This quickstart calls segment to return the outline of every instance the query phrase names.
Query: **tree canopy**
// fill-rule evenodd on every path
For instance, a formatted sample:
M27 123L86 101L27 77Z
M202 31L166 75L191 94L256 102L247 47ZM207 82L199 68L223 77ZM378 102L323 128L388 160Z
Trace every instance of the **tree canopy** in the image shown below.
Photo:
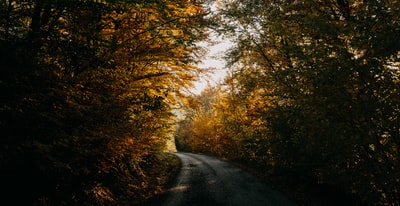
M166 150L166 144L171 138L174 120L173 109L183 88L188 88L202 71L194 65L203 52L195 43L208 37L205 28L209 23L209 9L206 1L179 0L175 1L156 0L148 1L137 0L125 1L107 0L101 1L61 0L57 1L43 0L19 1L5 0L0 2L0 63L1 73L0 86L1 140L0 161L3 185L11 197L22 196L11 201L27 205L122 205L124 201L141 202L157 189L159 183L150 174L161 161L161 152Z
M298 1L274 1L232 0L220 2L220 12L225 21L225 27L219 31L228 33L236 44L226 55L227 67L231 71L224 83L217 87L219 92L210 93L207 89L202 95L193 97L199 106L188 105L188 112L189 118L182 122L183 128L177 135L177 141L185 143L187 149L215 154L254 163L258 167L283 171L287 174L293 174L297 179L315 183L333 185L350 194L356 194L365 204L380 205L398 205L400 200L399 185L400 181L399 158L400 117L399 100L400 21L400 1L368 1L348 0L316 1L312 0ZM210 108L208 99L214 98ZM207 126L213 124L213 130Z
M178 149L212 154L248 163L265 173L277 172L301 182L332 186L358 198L363 205L400 205L400 162L399 158L400 134L400 69L400 1L328 0L285 1L281 0L217 0L217 12L212 12L210 0L125 0L31 0L25 1L3 0L0 4L0 114L1 142L0 153L1 181L6 189L5 200L24 205L110 205L139 204L160 190L161 179L155 176L171 163L165 161L165 152L174 133ZM188 95L185 91L204 70L197 67L205 51L197 42L208 41L210 30L230 38L234 45L225 55L229 74L221 84L207 88L201 95ZM182 105L184 117L176 126L176 110Z

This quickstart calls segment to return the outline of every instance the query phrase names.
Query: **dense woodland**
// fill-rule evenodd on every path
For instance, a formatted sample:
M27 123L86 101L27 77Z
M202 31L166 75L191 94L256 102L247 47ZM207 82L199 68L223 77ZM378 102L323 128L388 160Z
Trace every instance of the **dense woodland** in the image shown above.
M330 186L357 197L361 205L400 205L400 69L400 1L330 0L275 1L265 0L220 0L220 17L224 19L224 28L219 31L230 37L235 45L224 55L228 63L229 74L223 83L205 90L202 94L187 98L185 117L180 123L176 135L178 149L212 154L248 163L267 173L279 173L301 183L311 183Z
M173 168L170 156L164 154L174 133L178 149L206 153L248 163L262 172L278 173L301 182L335 186L346 193L356 195L364 205L400 205L400 69L400 1L394 0L306 0L298 1L270 0L217 0L217 12L211 13L210 0L24 0L0 0L0 133L1 137L0 158L0 176L3 189L2 201L22 205L133 205L141 203L161 190L163 182ZM190 95L185 91L203 71L196 66L206 51L196 43L208 40L210 29L235 43L225 55L229 74L223 83L207 89L200 95ZM184 113L176 127L177 114Z
M163 153L174 132L174 110L184 88L188 88L201 72L195 65L203 51L194 44L207 38L206 25L210 26L206 1L176 0L172 1L160 0L27 0L23 1L0 0L0 67L1 71L0 88L1 141L0 158L2 193L2 201L16 205L133 205L146 199L158 191L163 179L156 176L169 166Z

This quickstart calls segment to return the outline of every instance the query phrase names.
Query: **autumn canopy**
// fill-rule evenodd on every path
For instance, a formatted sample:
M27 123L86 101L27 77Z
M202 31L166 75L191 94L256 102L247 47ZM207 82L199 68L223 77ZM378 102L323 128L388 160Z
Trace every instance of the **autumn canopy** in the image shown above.
M123 0L1 0L0 5L0 174L5 200L21 205L129 205L140 204L162 190L162 186L177 167L166 151L175 151L174 139L179 150L206 153L245 163L263 173L274 173L303 184L330 185L368 205L400 205L400 69L400 1L326 0L287 1L283 0ZM193 83L204 71L197 66L206 52L199 42L210 41L210 33L230 39L234 45L225 53L226 67L229 74L221 84L205 89L201 95L190 95L189 90Z

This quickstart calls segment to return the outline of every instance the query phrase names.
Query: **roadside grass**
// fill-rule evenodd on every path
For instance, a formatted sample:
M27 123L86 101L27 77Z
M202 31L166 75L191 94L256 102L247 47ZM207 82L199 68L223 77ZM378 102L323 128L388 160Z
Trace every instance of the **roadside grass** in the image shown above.
M153 184L152 190L147 194L146 199L144 205L148 204L148 201L158 196L163 194L174 181L181 168L181 162L179 158L175 155L171 153L162 153L158 155L158 162L153 162L147 170L147 174L148 178L152 180L150 184Z

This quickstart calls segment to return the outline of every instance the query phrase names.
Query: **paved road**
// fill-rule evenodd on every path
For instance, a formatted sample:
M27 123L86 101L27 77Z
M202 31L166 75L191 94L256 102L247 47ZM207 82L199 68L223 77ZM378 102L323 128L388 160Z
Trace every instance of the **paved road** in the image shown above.
M175 185L171 188L163 195L151 201L148 205L161 206L213 206L215 205L222 206L294 206L295 204L286 199L283 195L273 190L267 186L259 182L257 178L234 166L228 163L208 156L188 153L175 153L182 160L182 168L176 180Z

